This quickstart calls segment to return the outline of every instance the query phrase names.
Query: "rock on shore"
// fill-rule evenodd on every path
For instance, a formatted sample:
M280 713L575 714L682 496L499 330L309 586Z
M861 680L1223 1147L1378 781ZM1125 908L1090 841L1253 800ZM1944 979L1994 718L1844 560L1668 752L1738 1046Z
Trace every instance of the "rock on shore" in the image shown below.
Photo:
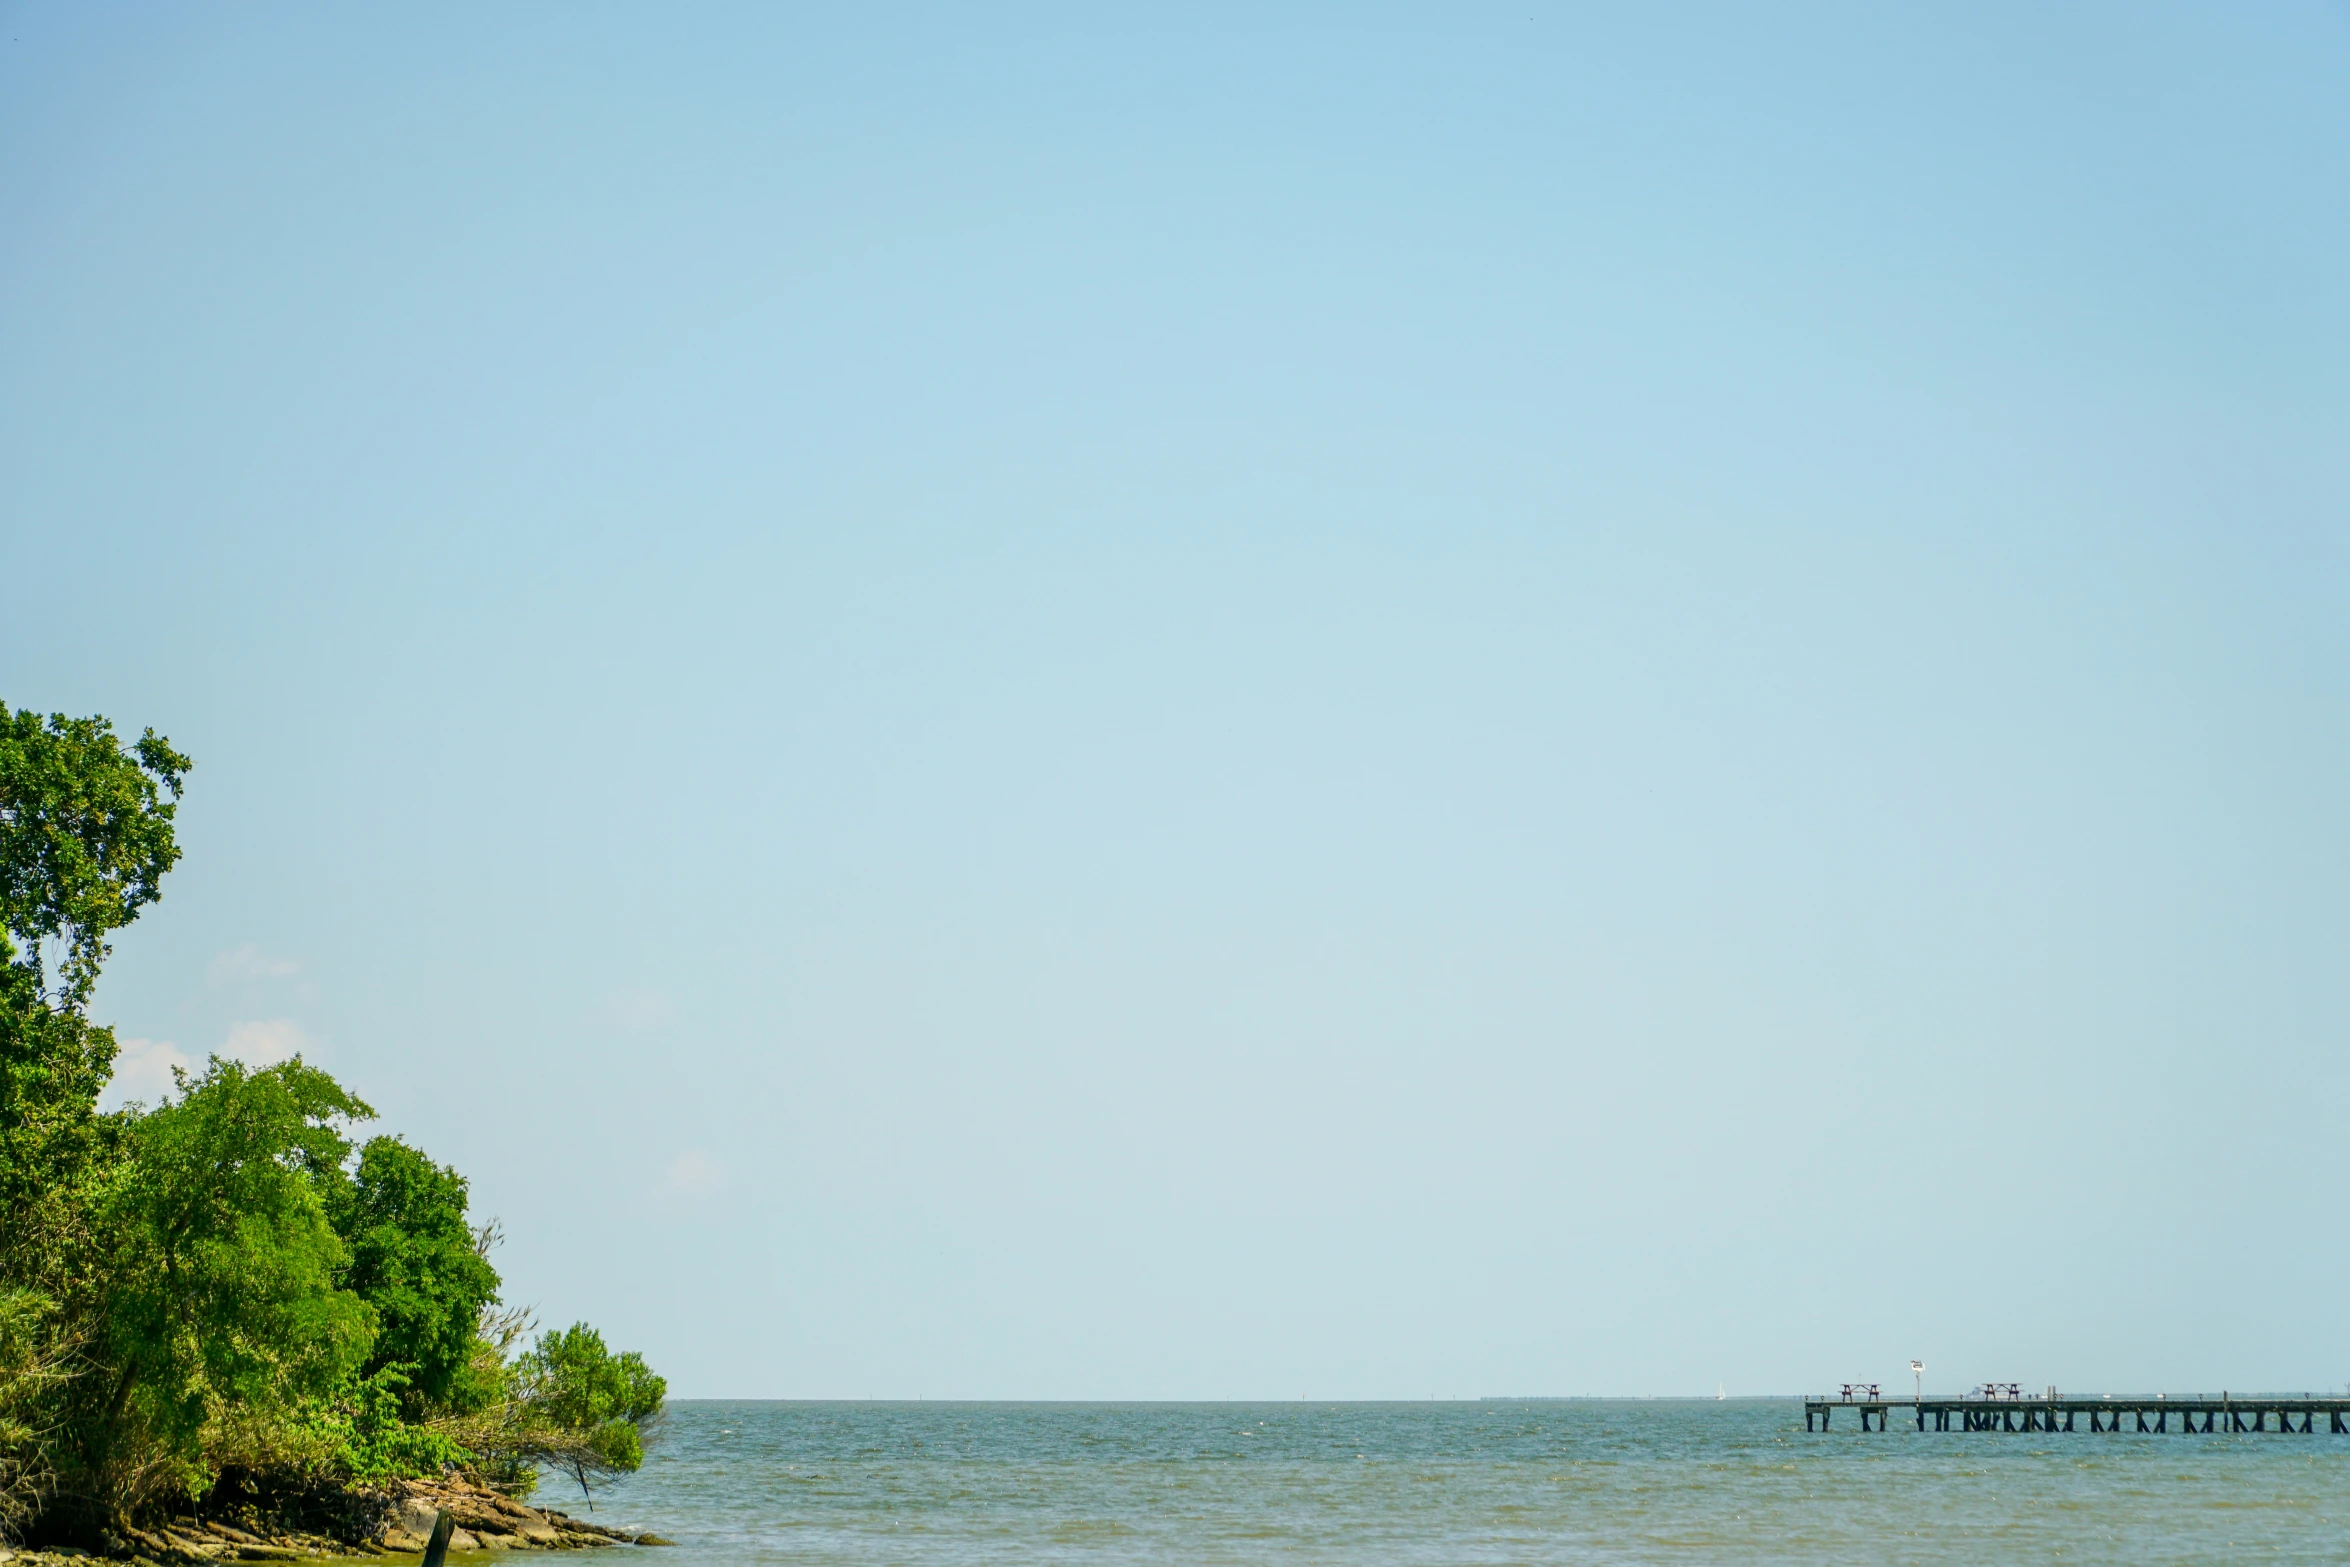
M451 1479L438 1482L401 1482L384 1491L365 1493L362 1514L371 1521L356 1539L342 1539L319 1534L279 1532L257 1524L181 1517L104 1541L104 1555L149 1567L192 1567L198 1563L297 1561L334 1557L421 1554L426 1548L438 1511L448 1510L454 1524L451 1551L569 1550L625 1544L669 1545L659 1536L578 1520L556 1510L533 1508L466 1481ZM89 1567L100 1554L73 1548L16 1550L0 1547L0 1567Z
M451 1550L574 1549L633 1543L663 1544L659 1537L577 1520L557 1511L532 1508L488 1489L453 1480L439 1483L407 1482L388 1498L384 1529L369 1543L386 1552L424 1551L438 1511L447 1510L455 1526Z

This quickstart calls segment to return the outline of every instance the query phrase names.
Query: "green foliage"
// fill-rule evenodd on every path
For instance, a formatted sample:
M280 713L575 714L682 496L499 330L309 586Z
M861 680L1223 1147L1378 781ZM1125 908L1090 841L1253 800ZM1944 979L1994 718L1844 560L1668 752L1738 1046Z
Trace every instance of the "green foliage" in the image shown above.
M656 1414L665 1402L666 1381L651 1372L636 1351L612 1355L599 1332L585 1323L576 1323L565 1330L544 1334L523 1358L521 1372L531 1403L558 1426L567 1429L589 1429L615 1419L634 1423Z
M172 822L184 774L194 765L149 729L126 754L105 718L40 717L0 705L0 928L6 929L6 961L26 968L45 998L77 1011L86 1002L108 950L106 938L159 896L161 878L179 858ZM62 948L52 995L44 944Z
M516 1378L535 1444L532 1455L572 1476L585 1496L590 1494L590 1477L634 1472L643 1462L643 1429L661 1412L666 1398L666 1381L651 1371L637 1352L612 1355L598 1332L582 1322L560 1331L547 1333L516 1364Z
M192 764L150 731L126 753L104 719L41 718L0 704L0 1214L0 1286L36 1284L55 1294L71 1287L73 1270L88 1255L79 1224L94 1176L110 1158L110 1136L94 1109L117 1053L111 1031L92 1025L81 1015L112 933L158 896L160 879L179 857L172 824L182 779Z
M201 1435L223 1407L279 1408L331 1390L365 1358L374 1337L373 1312L356 1296L335 1286L348 1254L326 1217L319 1181L349 1154L337 1122L371 1113L324 1074L296 1060L257 1072L216 1058L202 1077L182 1080L180 1096L131 1122L128 1159L103 1200L99 1222L110 1246L111 1263L97 1307L93 1358L106 1369L97 1398L85 1400L79 1422L83 1458L117 1506L165 1487L202 1482Z
M88 1399L94 1318L115 1260L97 1215L124 1164L126 1118L98 1116L96 1106L117 1052L111 1031L89 1023L83 1012L114 932L157 898L161 878L179 857L172 822L188 761L150 731L126 751L104 719L47 718L0 706L0 1216L0 1439L0 1527L14 1508L46 1499L63 1471L74 1467L75 1410Z
M375 1137L355 1157L344 1127L373 1113L326 1075L298 1060L259 1071L216 1059L162 1104L102 1115L95 1109L117 1053L112 1032L84 1016L112 933L138 916L178 858L173 816L189 761L150 731L125 748L104 719L43 718L0 705L0 1539L31 1529L90 1539L165 1500L183 1506L229 1470L245 1498L435 1474L450 1464L520 1480L553 1462L581 1480L635 1469L666 1389L635 1354L612 1356L583 1324L514 1357L528 1314L496 1308L499 1279L486 1258L495 1228L470 1228L464 1178L396 1138Z
M16 1538L53 1487L55 1476L48 1445L53 1394L65 1379L63 1348L50 1331L55 1303L35 1293L21 1290L0 1292L0 1544Z
M408 1379L396 1368L385 1368L363 1377L355 1376L311 1414L312 1425L323 1436L336 1477L353 1484L372 1485L396 1478L437 1477L446 1465L471 1466L475 1456L443 1432L406 1422L402 1415Z
M355 1173L337 1188L332 1217L351 1254L342 1283L373 1307L379 1329L367 1373L403 1367L410 1387L408 1409L478 1403L494 1393L467 1376L478 1316L497 1296L499 1277L477 1247L467 1216L467 1185L463 1177L394 1137L376 1137L363 1146Z
M482 1307L471 1339L468 1364L458 1380L459 1393L434 1425L479 1455L477 1473L491 1486L516 1499L526 1498L536 1489L540 1464L530 1439L535 1419L521 1397L518 1346L530 1336L534 1318L528 1309L493 1305ZM475 1250L486 1258L500 1240L499 1228L492 1222L475 1230Z
M96 1100L109 1078L116 1049L111 1031L91 1024L77 1012L44 1005L29 967L0 963L0 1215L0 1286L36 1287L54 1296L71 1293L78 1273L94 1260L86 1225L92 1197L119 1153L121 1121L97 1115Z

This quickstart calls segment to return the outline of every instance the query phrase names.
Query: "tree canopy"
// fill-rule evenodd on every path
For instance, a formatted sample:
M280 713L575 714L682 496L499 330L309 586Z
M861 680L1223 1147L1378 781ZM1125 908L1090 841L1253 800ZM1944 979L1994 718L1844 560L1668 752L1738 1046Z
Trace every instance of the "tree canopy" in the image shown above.
M159 896L161 878L180 858L173 824L180 787L192 763L149 730L126 752L104 718L46 718L0 704L0 1208L12 1221L0 1229L0 1277L53 1288L77 1254L64 1236L109 1145L109 1130L97 1124L96 1101L110 1076L117 1049L111 1030L91 1024L82 1014L113 933Z
M522 1400L535 1416L538 1455L570 1475L588 1496L591 1476L635 1471L643 1462L642 1428L664 1406L666 1385L635 1352L613 1354L595 1329L582 1322L544 1335L517 1366Z
M499 1275L476 1249L475 1232L467 1217L468 1188L464 1177L393 1136L368 1140L350 1177L337 1188L333 1205L336 1226L350 1252L342 1283L373 1305L378 1331L365 1373L397 1366L409 1379L416 1405L469 1402L483 1390L464 1386L479 1316L498 1297Z
M126 752L106 718L41 717L0 704L0 925L6 932L8 962L25 965L45 999L75 1008L85 1005L108 950L107 938L160 896L160 880L180 859L173 824L183 779L194 764L149 729ZM62 948L53 975L45 947Z
M485 1253L495 1228L472 1223L466 1179L400 1138L380 1135L355 1148L350 1129L374 1113L327 1074L299 1059L257 1070L215 1057L156 1105L98 1112L116 1054L113 1033L86 1014L112 935L154 903L179 856L174 815L191 762L150 730L126 748L104 718L42 717L0 704L0 1314L0 1543L29 1534L93 1541L151 1511L197 1505L233 1470L242 1496L303 1495L462 1466L523 1493L544 1464L580 1479L634 1469L666 1389L635 1354L613 1355L584 1323L514 1354L528 1314L499 1306L500 1278Z
M319 1176L339 1169L350 1148L338 1124L372 1113L324 1074L296 1060L255 1072L216 1058L200 1077L183 1081L181 1095L132 1121L127 1159L109 1186L98 1223L112 1257L92 1313L98 1328L91 1351L110 1371L78 1421L83 1455L93 1470L137 1491L201 1478L200 1445L206 1423L227 1407L267 1408L325 1395L360 1365L376 1337L376 1311L363 1297L336 1285L349 1254L326 1215ZM135 1483L118 1473L132 1449L140 1455Z

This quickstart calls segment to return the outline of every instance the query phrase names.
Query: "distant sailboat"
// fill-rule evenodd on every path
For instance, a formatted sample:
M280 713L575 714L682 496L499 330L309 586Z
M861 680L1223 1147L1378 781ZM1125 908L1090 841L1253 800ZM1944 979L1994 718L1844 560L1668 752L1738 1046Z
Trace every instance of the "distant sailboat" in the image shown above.
M1726 1383L1718 1383L1717 1394L1717 1401L1726 1401Z

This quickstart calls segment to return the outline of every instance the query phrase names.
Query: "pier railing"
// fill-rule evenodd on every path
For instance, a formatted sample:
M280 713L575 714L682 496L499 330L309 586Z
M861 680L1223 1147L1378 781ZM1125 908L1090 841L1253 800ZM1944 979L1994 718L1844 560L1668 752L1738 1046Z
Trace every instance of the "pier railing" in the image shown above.
M1841 1392L1802 1395L1807 1404L1913 1406L1921 1400L1929 1404L1966 1402L1999 1404L2098 1403L2140 1404L2233 1401L2238 1404L2267 1403L2275 1400L2350 1403L2350 1394L2311 1391L2263 1392L2203 1392L2131 1394L2100 1393L2096 1394L2048 1393L1988 1394L1978 1389L1960 1393L1930 1393L1848 1394Z
M2350 1394L2240 1392L2066 1395L2054 1392L2017 1396L2004 1384L1956 1395L1872 1396L1864 1383L1832 1395L1805 1396L1806 1430L1830 1430L1835 1410L1856 1411L1862 1431L1886 1429L1893 1409L1912 1415L1919 1429L2024 1432L2070 1432L2082 1429L2080 1417L2087 1415L2086 1431L2112 1434L2123 1430L2126 1418L2139 1433L2198 1432L2316 1432L2315 1419L2326 1416L2330 1434L2350 1434Z

